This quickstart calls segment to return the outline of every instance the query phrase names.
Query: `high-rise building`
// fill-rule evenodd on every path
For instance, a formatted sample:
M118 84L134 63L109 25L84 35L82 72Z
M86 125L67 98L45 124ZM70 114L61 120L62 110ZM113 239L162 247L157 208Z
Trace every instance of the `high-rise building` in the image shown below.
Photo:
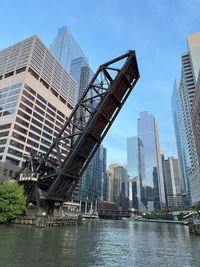
M184 179L184 188L189 198L192 205L196 203L198 198L198 193L200 189L199 176L197 170L199 166L194 135L192 124L191 116L191 112L194 98L195 90L195 86L198 78L198 74L200 66L200 33L195 33L188 36L188 51L182 55L181 59L182 61L182 69L180 82L179 84L175 83L175 85L172 97L172 107L175 129L177 143L178 155L180 163L181 173Z
M90 81L93 76L93 73L90 67L89 68L88 60L78 43L70 32L66 26L59 28L57 36L54 40L52 44L50 45L50 49L60 62L62 64L70 71L70 73L77 83L76 88L76 103L79 100ZM86 201L86 199L89 201L95 200L98 196L99 197L103 198L102 193L102 189L99 182L106 179L106 172L102 170L102 165L103 157L102 150L103 149L99 148L90 163L81 177L80 182L77 186L74 193L74 200ZM102 174L105 176L102 179ZM97 187L95 190L95 186Z
M164 187L164 183L162 167L159 140L157 124L154 116L146 111L141 112L138 120L138 136L143 143L144 151L145 176L144 185L150 187L154 189L154 200L155 208L160 207L160 205L165 205L166 203Z
M123 166L122 166L119 165L114 167L114 188L113 192L114 198L114 202L118 203L122 208L124 210L128 210L129 206L128 191L128 176L126 168Z
M74 200L85 202L86 201L90 202L94 202L97 198L99 199L103 199L103 191L104 181L106 178L106 154L102 144L99 149L96 152L93 158L84 172L76 189L74 193Z
M70 68L72 60L81 57L83 58L85 62L88 62L87 58L77 42L69 30L66 26L65 26L58 28L57 36L53 41L51 45L50 46L50 50L63 66L67 68L68 71L70 71Z
M191 188L193 204L198 204L196 203L200 202L200 73L199 76L198 80L196 84L196 90L194 98L193 103L191 114L192 122L193 129L197 153L198 165L194 171L192 176L191 179L195 178L195 182L191 184Z
M164 160L164 167L163 165L164 172L165 186L166 184L167 206L170 207L182 207L183 205L183 197L182 192L183 194L182 187L182 181L180 175L179 169L178 160L172 157L168 157L168 159L166 160Z
M113 177L111 170L110 172L110 167L107 171L106 176L106 198L105 200L109 202L114 202L113 192L114 184L114 175Z
M144 204L141 202L144 200L143 187L145 179L145 175L144 154L144 149L142 141L137 137L133 137L129 137L127 140L127 167L129 178L129 204L130 208L136 208L140 210L144 210ZM135 204L136 202L135 198L137 198L138 205L136 206ZM135 183L134 185L132 184L136 182L136 188L135 188ZM136 189L135 192L134 190L133 192L134 188Z
M88 85L94 74L88 64L82 56L71 61L70 74L71 72L72 77L76 80L77 84L77 90L76 101L78 101L82 95L84 91Z
M75 104L75 96L76 82L55 58L36 35L27 39L0 51L0 105L1 109L0 114L0 160L4 163L3 177L14 176L14 172L21 166L24 159L32 153L45 153L63 126L66 120L69 116ZM61 157L64 157L69 148L68 144L63 143ZM66 130L70 133L70 128Z

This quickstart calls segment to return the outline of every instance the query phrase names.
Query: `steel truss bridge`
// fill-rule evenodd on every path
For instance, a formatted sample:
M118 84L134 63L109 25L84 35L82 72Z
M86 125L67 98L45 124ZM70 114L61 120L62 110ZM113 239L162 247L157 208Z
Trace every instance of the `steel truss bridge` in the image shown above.
M70 199L72 193L80 178L103 139L139 78L139 73L135 51L131 51L101 65L98 69L79 101L66 121L62 129L50 147L46 154L40 155L32 155L26 162L18 174L17 178L19 183L23 183L27 197L27 201L51 203L62 202Z

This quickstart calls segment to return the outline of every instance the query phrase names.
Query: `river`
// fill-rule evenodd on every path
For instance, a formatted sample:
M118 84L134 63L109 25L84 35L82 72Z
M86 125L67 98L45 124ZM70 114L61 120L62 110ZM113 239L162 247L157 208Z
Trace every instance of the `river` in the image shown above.
M124 221L96 220L77 225L63 227L43 228L36 228L32 226L14 225L0 225L0 267L84 267L116 267L157 267L161 266L180 267L200 267L200 236L190 235L186 226L162 223L152 223L132 221Z

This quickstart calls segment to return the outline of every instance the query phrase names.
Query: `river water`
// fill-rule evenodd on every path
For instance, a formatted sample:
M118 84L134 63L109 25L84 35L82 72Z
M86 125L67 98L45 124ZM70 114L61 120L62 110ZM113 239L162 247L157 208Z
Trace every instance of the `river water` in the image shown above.
M51 267L101 267L113 267L117 266L124 267L157 267L161 266L180 267L200 267L200 236L190 235L187 226L161 223L152 223L132 221L95 220L79 225L49 228L36 228L32 226L14 225L0 225L0 267L42 267L46 266Z

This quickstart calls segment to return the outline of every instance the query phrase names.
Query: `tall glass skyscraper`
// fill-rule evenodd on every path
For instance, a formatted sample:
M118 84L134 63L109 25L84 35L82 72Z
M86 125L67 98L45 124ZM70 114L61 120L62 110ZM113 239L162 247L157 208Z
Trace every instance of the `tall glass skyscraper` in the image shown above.
M129 137L127 140L127 167L129 178L129 204L130 208L137 208L140 210L144 210L142 201L144 196L143 195L143 189L142 184L144 183L145 179L145 175L144 154L144 149L142 141L137 137L135 136L133 137ZM133 201L135 200L135 196L137 196L138 207L133 206L133 204L137 201ZM136 180L136 192L133 192L134 187L133 185Z
M50 46L50 50L63 66L65 66L70 72L70 68L72 60L76 58L82 57L85 61L86 62L88 62L88 60L78 43L73 36L69 30L66 26L65 26L58 28L58 32L56 38L55 38Z
M51 52L55 55L58 59L70 72L71 76L75 79L77 83L76 88L76 103L79 99L88 85L90 81L93 76L93 73L88 63L88 60L78 43L65 25L64 27L59 28L57 35L50 47ZM105 158L107 153L103 153L103 145L97 151L87 168L83 174L80 180L79 186L75 188L74 197L75 200L88 201L93 201L99 197L103 198L103 185L106 178L106 173L105 168L106 162Z
M164 187L164 183L162 167L159 140L157 125L156 121L153 115L145 111L140 113L138 121L138 136L141 140L143 144L144 148L144 152L145 174L145 183L144 181L145 186L149 186L154 188L154 195L155 205L159 205L159 203L163 203L165 205L166 203Z
M80 58L76 58L71 61L70 72L70 73L77 83L77 90L76 101L78 101L81 96L88 85L94 74L86 61L83 57L78 57Z
M182 62L182 66L181 79L179 84L175 83L174 89L172 97L172 108L175 130L179 160L184 183L184 188L190 199L192 205L193 205L200 201L199 196L200 187L198 171L196 171L198 168L198 161L194 136L191 118L191 114L195 92L195 86L198 78L198 74L200 67L200 33L195 33L188 36L188 51L182 54L181 58Z

